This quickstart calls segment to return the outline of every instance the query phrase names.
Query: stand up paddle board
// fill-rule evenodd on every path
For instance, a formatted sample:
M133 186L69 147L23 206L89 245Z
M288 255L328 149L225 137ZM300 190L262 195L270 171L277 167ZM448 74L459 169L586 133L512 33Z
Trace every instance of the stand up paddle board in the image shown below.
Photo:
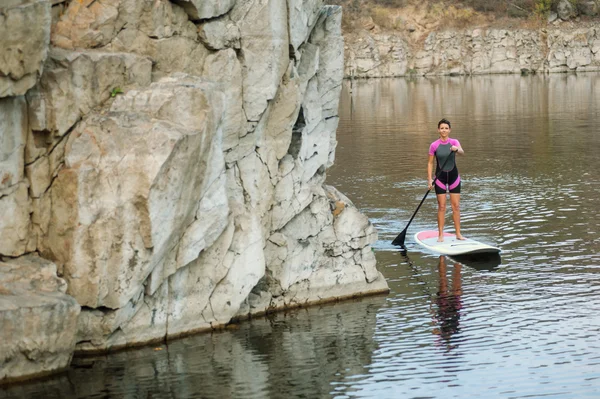
M438 232L433 230L429 230L427 231L422 231L415 234L415 241L420 245L430 250L441 254L450 255L487 254L496 254L500 252L500 249L496 247L482 243L472 239L458 240L455 234L448 233L444 233L444 242L438 242Z

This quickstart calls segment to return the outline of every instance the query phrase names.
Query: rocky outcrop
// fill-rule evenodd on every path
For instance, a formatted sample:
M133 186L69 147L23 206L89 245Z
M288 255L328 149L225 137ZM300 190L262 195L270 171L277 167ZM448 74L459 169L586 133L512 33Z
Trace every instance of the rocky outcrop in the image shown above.
M65 295L66 282L56 275L56 265L36 256L29 255L16 259L8 259L0 263L0 333L2 337L0 341L0 381L9 378L13 380L25 378L35 375L41 376L53 371L63 369L69 365L75 346L75 333L80 306L71 296Z
M574 28L560 28L552 26L541 30L472 29L431 32L423 42L413 43L401 34L360 32L346 35L346 53L345 76L360 78L406 76L494 74L515 73L536 73L600 71L600 33L596 26Z
M40 7L34 33L28 30L33 20L2 37L4 65L0 69L0 197L0 223L0 255L7 259L0 266L0 299L7 317L1 334L19 333L18 315L28 304L26 295L17 298L13 263L20 265L19 281L46 281L28 288L39 310L44 309L44 317L31 313L40 326L28 332L27 345L13 344L0 381L45 373L65 367L74 351L103 351L215 328L239 319L270 311L388 290L386 281L376 269L371 245L377 236L373 227L345 196L325 184L326 169L332 165L335 155L338 102L344 68L340 7L325 6L322 0L234 0L226 1L110 0L46 1L14 0L0 12L33 16L29 7ZM54 325L70 326L57 337Z

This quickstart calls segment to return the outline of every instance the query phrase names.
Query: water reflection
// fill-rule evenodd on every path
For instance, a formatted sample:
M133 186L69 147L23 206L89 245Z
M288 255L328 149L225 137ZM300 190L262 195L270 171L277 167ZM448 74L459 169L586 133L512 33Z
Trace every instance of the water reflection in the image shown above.
M345 193L372 219L378 230L377 258L390 284L389 306L381 310L378 340L383 350L374 357L370 377L351 383L352 390L369 389L369 397L483 397L516 398L549 396L559 398L600 397L600 348L595 337L600 329L600 290L600 220L597 203L600 195L600 181L594 178L589 166L597 163L600 134L595 134L600 121L600 74L516 76L492 76L356 81L353 92L343 91L336 163L328 172L328 181ZM439 257L423 251L411 238L411 233L435 227L436 200L426 201L408 230L406 246L412 260L405 262L390 243L407 224L425 189L426 150L437 136L435 125L442 116L453 120L453 137L460 140L466 154L460 165L465 187L461 199L462 231L467 236L502 248L502 256L480 259L446 258L447 282L440 275ZM461 296L456 298L453 280L454 263L460 263Z
M449 258L453 260L462 264L480 271L492 271L496 269L501 265L502 261L500 254L495 253L493 254L484 254L462 255L455 255Z
M434 334L438 335L440 339L437 343L444 346L447 352L455 348L459 345L452 341L452 337L460 332L460 321L462 305L461 297L462 295L462 288L461 273L462 265L457 262L453 265L451 281L449 284L447 265L445 256L439 256L438 269L439 284L437 293L435 299L435 309L433 319L436 326L433 330Z
M74 358L72 367L63 375L43 381L22 385L0 388L0 398L220 398L248 398L327 397L332 389L330 383L345 376L363 374L378 346L374 337L378 312L386 302L384 295L271 315L267 318L258 318L212 334L203 334L160 345L116 353L105 356Z
M433 77L418 79L388 79L355 81L353 93L348 92L347 81L342 97L339 141L335 164L345 167L356 167L372 176L385 177L392 176L402 181L409 177L423 177L423 167L415 173L414 165L424 164L422 153L412 149L427 149L430 142L437 137L434 127L441 117L448 117L453 123L453 134L458 136L468 157L481 156L486 162L475 169L470 162L461 162L461 174L466 175L475 171L487 176L494 176L503 171L520 169L518 176L547 172L551 168L567 179L569 174L554 166L564 166L566 172L574 166L593 161L592 154L586 150L589 139L598 144L598 135L592 134L600 105L600 74L573 75L563 74L523 76L512 75L465 77ZM509 173L506 178L516 177Z

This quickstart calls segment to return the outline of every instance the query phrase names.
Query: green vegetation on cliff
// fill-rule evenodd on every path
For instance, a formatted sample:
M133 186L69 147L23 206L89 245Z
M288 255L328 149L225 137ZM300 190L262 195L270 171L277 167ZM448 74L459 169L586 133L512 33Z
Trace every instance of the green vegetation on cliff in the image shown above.
M593 0L436 0L329 0L330 3L344 6L344 30L348 32L363 28L371 29L375 26L385 30L411 29L411 23L422 21L428 25L427 30L446 27L463 27L475 25L496 25L512 27L519 27L545 24L560 16L563 20L577 18L583 21L597 18L600 10L598 1ZM552 18L553 13L558 15Z

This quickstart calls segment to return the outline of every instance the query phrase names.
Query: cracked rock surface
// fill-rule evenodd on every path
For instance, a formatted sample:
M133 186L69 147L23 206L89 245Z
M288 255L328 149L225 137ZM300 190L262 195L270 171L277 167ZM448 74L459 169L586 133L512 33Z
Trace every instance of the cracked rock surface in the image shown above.
M600 71L600 32L595 24L581 26L568 22L563 26L551 26L539 29L522 29L474 28L455 30L434 31L427 33L418 41L403 33L375 32L361 31L346 35L346 51L345 76L359 78L450 75L501 74L554 73ZM563 3L572 7L569 1Z
M344 57L340 7L326 6L322 0L232 0L224 1L174 0L12 0L0 6L0 15L14 14L29 22L2 36L0 64L0 255L0 307L2 341L0 382L49 373L67 366L74 352L99 352L216 328L234 320L269 311L359 295L387 292L387 282L377 270L371 246L377 236L372 225L343 194L323 183L335 156L338 102L344 70Z

